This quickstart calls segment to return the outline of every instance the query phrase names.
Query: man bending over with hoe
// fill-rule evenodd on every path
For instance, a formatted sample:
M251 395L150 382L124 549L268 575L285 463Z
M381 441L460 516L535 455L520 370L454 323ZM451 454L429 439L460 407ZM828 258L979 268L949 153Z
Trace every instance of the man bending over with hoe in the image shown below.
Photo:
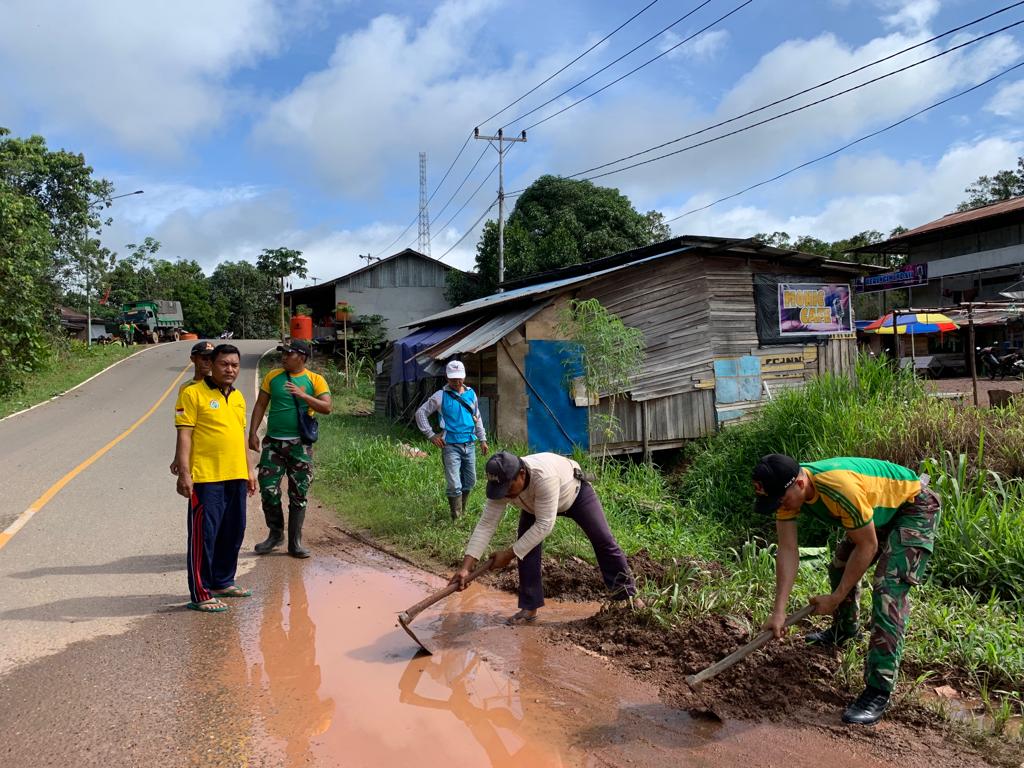
M846 536L838 545L828 571L833 592L810 598L818 614L832 614L832 627L806 636L808 643L830 646L841 646L861 633L858 624L859 584L870 564L877 562L873 583L871 635L865 670L865 690L844 710L842 721L853 724L873 724L883 717L896 682L910 609L909 596L910 587L921 583L932 549L940 511L940 498L927 487L928 477L887 461L863 458L837 458L802 464L782 454L765 455L753 470L756 513L775 514L778 539L776 593L773 611L765 625L778 639L783 636L787 602L798 570L797 522L807 515L845 529Z
M519 588L519 611L507 620L509 624L533 623L544 600L541 570L542 542L551 532L558 516L569 517L581 528L593 546L602 577L614 600L625 600L636 595L636 586L623 553L610 531L599 499L576 462L554 453L542 453L521 457L502 451L491 457L486 464L487 482L486 489L487 503L467 546L463 564L449 582L465 588L467 578L487 547L508 505L520 509L517 541L511 547L495 552L492 570L501 570L518 558Z

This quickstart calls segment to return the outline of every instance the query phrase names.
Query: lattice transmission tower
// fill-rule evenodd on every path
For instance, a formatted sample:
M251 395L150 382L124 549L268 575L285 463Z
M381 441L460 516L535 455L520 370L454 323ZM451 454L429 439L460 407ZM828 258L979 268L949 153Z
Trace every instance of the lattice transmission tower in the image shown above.
M425 152L419 152L419 201L418 250L427 256L431 256L431 244L430 225L428 207L427 178L426 173L427 157Z

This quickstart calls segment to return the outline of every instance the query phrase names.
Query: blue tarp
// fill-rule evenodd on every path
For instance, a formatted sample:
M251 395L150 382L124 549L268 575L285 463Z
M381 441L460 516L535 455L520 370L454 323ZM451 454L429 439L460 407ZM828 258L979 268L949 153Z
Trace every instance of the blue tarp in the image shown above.
M394 342L391 372L391 386L404 381L417 381L430 376L415 360L415 356L425 349L438 343L465 327L465 322L458 322L453 324L433 327L416 331Z

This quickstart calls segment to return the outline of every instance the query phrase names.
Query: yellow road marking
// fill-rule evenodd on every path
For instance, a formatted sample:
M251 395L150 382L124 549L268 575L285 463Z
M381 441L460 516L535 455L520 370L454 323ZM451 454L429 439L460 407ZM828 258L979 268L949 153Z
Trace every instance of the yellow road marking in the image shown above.
M179 383L183 377L193 367L190 363L181 372L150 409L127 429L69 472L55 483L16 518L14 522L0 534L0 549L38 512L61 490L73 479L130 434L150 417L166 399Z

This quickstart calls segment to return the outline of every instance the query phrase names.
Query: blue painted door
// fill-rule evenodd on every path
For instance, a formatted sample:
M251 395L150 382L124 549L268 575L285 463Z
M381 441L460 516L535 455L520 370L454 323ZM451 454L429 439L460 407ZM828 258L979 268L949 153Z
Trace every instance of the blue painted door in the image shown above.
M576 406L570 395L570 381L582 374L582 363L576 343L557 341L531 340L525 362L528 401L527 420L528 447L531 452L553 452L570 455L576 447L587 450L589 446L587 408Z

